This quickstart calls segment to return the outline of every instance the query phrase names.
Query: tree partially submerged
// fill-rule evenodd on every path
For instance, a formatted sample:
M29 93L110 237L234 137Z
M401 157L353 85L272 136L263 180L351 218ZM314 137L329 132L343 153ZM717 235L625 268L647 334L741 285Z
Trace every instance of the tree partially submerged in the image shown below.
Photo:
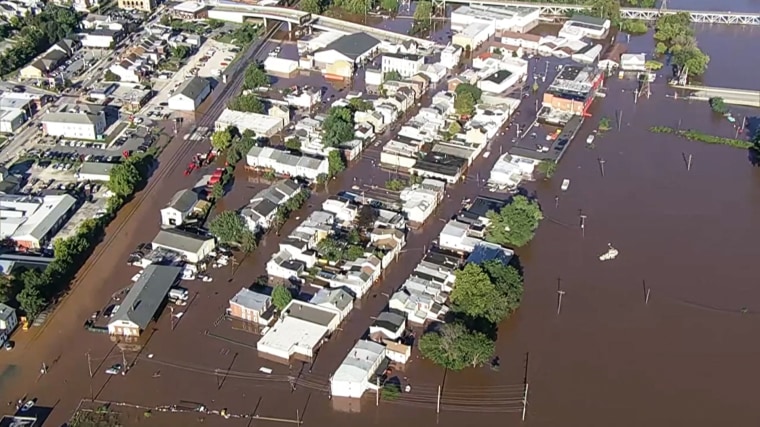
M458 322L442 325L439 330L426 333L420 338L419 345L422 356L449 370L458 371L468 367L476 367L481 366L489 361L494 352L495 344L489 337L482 333L468 330L464 324Z
M225 211L213 218L209 225L209 229L214 236L222 243L235 245L245 252L250 252L255 250L257 244L256 237L252 231L248 229L242 217L236 211Z
M274 305L278 312L282 312L285 308L292 300L293 298L291 293L288 289L281 285L279 285L273 288L271 297L272 301L272 305Z
M486 240L503 246L511 246L518 247L523 246L531 241L534 236L535 232L543 218L543 214L537 201L529 199L525 196L521 195L515 195L509 204L503 207L499 212L490 211L486 214L490 222L486 230Z

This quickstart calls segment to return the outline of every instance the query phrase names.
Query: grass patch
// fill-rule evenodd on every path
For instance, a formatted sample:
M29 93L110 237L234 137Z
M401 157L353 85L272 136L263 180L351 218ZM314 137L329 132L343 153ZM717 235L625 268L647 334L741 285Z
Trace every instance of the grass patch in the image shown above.
M697 141L709 144L718 145L723 145L741 149L748 149L754 146L750 141L715 136L694 130L678 130L670 127L660 126L654 126L649 129L651 133L668 134L673 134L692 141Z
M81 409L76 412L69 421L67 425L70 427L107 427L122 426L120 414L109 410L106 408L99 408L96 410L89 410Z

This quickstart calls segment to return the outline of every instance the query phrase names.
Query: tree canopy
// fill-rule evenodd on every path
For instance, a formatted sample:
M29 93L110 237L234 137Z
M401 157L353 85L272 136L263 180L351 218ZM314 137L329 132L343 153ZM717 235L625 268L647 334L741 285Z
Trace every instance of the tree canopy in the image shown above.
M354 111L368 111L373 109L373 105L371 101L356 97L357 98L352 98L348 101L349 103L349 107Z
M398 0L380 0L380 6L382 9L392 13L397 11L398 9L399 4Z
M287 305L291 302L293 298L291 292L283 286L279 285L273 288L271 299L272 299L272 303L279 312L282 312Z
M463 115L471 115L474 113L476 104L480 101L482 94L482 90L471 84L465 83L460 83L455 90L456 96L454 106L458 114Z
M248 94L244 95L241 95L232 99L228 103L228 108L232 110L246 112L262 114L266 114L266 109L259 97L253 94Z
M284 145L286 148L292 151L300 151L302 147L302 145L300 139L296 137L292 137L285 140Z
M401 81L403 78L399 72L394 70L390 71L389 71L384 74L383 79L385 81Z
M725 114L728 112L728 108L724 101L724 99L719 97L714 97L709 99L709 104L712 110L717 113L721 114Z
M423 356L437 364L453 371L459 371L467 367L476 367L488 362L493 354L495 346L493 341L484 334L479 332L468 330L462 323L449 323L441 326L439 330L426 333L420 338L419 347Z
M699 49L694 34L693 30L690 25L690 16L688 12L680 12L672 15L662 15L657 19L654 37L656 42L655 51L659 54L663 54L667 53L672 55L672 63L682 68L687 68L690 76L703 74L707 68L710 58Z
M256 238L252 231L248 229L242 217L236 211L224 211L212 219L209 225L209 229L214 236L222 243L238 245L244 252L252 252L256 247Z
M378 211L369 204L364 204L360 209L356 221L358 227L364 229L370 229L374 228L375 221L378 219L379 215Z
M336 149L329 152L327 157L328 163L328 176L331 177L335 176L345 170L346 166L341 151Z
M333 0L333 5L347 12L358 15L363 15L371 11L373 4L373 0Z
M111 192L120 197L126 197L132 195L142 178L140 172L134 164L133 162L125 161L114 166L109 173L109 181L107 182L107 186Z
M226 128L226 129L214 132L211 137L211 144L213 148L220 151L224 151L228 149L232 145L233 139L233 132L230 127Z
M452 307L455 312L461 313L472 318L482 318L491 323L498 323L511 312L503 295L491 280L489 276L478 264L468 263L465 268L457 272L454 287L450 297L453 305Z
M325 147L334 147L354 139L354 124L353 113L349 108L343 107L331 107L322 126L322 142Z
M509 204L502 208L500 212L488 211L487 216L490 222L487 227L486 232L486 239L490 242L505 246L512 246L519 247L528 243L533 238L535 231L543 217L543 215L537 201L529 199L522 195L516 195Z
M254 63L249 65L246 69L244 79L244 88L249 90L253 90L262 87L268 87L270 83L269 78L263 69L258 64Z
M413 16L414 20L419 21L429 21L431 18L433 13L432 7L432 3L427 0L422 0L416 3L415 10Z
M309 13L316 14L320 14L326 9L325 1L321 0L301 0L299 4L299 8L304 11Z

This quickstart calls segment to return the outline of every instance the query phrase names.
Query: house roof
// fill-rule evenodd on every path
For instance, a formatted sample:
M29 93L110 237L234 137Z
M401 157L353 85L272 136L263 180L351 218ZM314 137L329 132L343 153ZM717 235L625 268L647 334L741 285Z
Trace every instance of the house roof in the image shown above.
M15 310L9 306L3 303L0 303L0 320L7 321L15 312Z
M354 60L376 47L381 41L366 33L353 33L355 34L344 35L326 46L323 50L324 51L334 50Z
M183 267L157 265L153 264L146 267L140 278L132 287L121 303L120 307L111 320L110 324L123 321L132 322L144 330L150 322L163 302L169 290L177 280Z
M514 253L512 250L502 247L498 245L486 242L483 242L476 245L472 253L468 256L467 261L468 263L481 264L486 261L497 260L505 264L509 263Z
M198 196L193 190L184 189L177 192L172 198L166 208L172 208L184 213L190 212L198 201Z
M385 346L374 342L364 340L360 340L349 352L347 356L334 374L331 381L336 382L362 383L366 381L374 374L373 370L385 356Z
M342 288L335 288L331 289L327 288L322 288L311 298L309 302L316 305L330 305L341 311L345 310L350 305L353 303L354 298L352 294Z
M183 252L198 253L206 242L215 240L211 237L205 237L192 233L176 229L168 229L159 231L152 243L155 246L171 249Z
M373 327L381 328L389 331L394 332L405 325L406 320L404 316L394 312L390 312L386 311L381 313L372 324L372 328Z
M484 80L493 82L497 84L500 84L510 77L512 74L510 71L506 70L500 70L484 78Z
M81 175L97 175L107 176L111 173L109 172L117 165L113 163L91 162L83 162L78 172Z
M325 308L320 307L313 304L296 300L294 300L285 308L284 312L287 316L299 319L311 323L323 326L328 326L338 314L331 311Z
M30 215L25 217L24 222L20 224L12 235L14 239L24 240L30 237L39 241L43 239L54 227L77 203L76 199L68 194L62 195L53 195L32 199L36 201L39 200L39 204L36 208Z
M194 76L184 82L178 87L174 96L183 95L189 98L194 100L198 99L201 93L209 86L209 82L205 79L197 76Z
M270 305L271 297L268 295L253 291L243 287L230 301L230 302L255 311L262 312L266 310Z
M273 202L269 199L264 198L255 201L251 203L243 209L241 213L244 215L254 217L265 218L272 213L278 209L278 205Z

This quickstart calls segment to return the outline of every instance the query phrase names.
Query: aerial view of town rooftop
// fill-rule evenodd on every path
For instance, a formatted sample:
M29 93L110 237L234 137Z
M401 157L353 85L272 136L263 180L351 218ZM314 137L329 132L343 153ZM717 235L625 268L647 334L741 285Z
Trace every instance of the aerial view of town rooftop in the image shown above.
M664 426L756 425L752 385L760 290L749 284L760 190L755 168L760 162L760 100L750 54L760 13L740 0L576 0L536 2L449 0L226 0L167 2L153 0L0 0L0 234L0 393L7 403L0 426L124 426L381 425L392 421L403 425Z

